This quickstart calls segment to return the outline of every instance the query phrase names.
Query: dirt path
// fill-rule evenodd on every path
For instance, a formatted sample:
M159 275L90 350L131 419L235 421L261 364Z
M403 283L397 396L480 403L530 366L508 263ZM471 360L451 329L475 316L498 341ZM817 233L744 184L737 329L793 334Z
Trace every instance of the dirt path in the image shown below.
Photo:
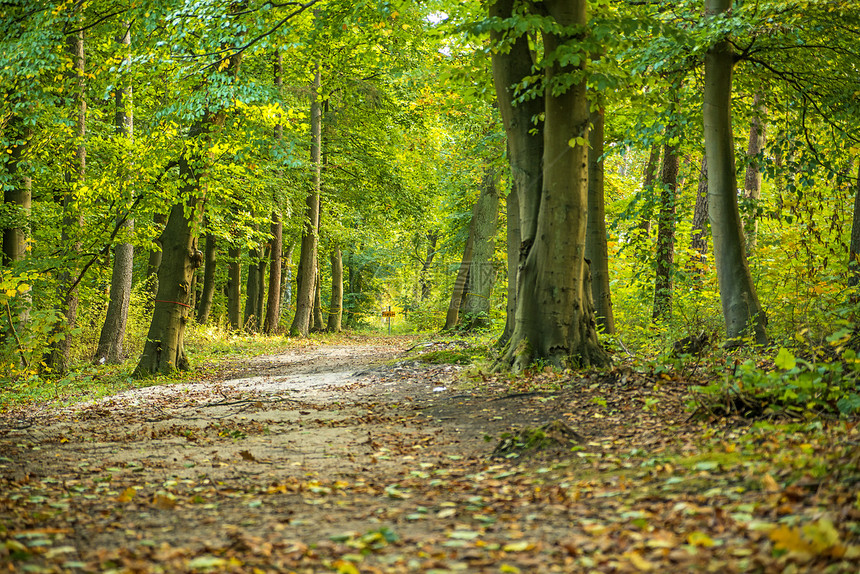
M699 474L672 481L673 471L660 464L659 453L674 449L696 454L678 382L652 380L620 371L555 392L511 393L493 380L458 382L459 367L423 365L409 361L385 365L403 354L403 346L372 344L308 348L246 361L221 380L140 389L61 413L33 412L26 428L20 420L6 420L0 434L0 561L13 571L220 572L491 572L648 571L664 560L678 570L745 564L772 551L768 542L701 502L701 493L721 482ZM574 455L518 461L489 458L502 432L563 420L580 433L582 442ZM698 532L713 544L689 544L689 532ZM656 525L645 529L636 519Z

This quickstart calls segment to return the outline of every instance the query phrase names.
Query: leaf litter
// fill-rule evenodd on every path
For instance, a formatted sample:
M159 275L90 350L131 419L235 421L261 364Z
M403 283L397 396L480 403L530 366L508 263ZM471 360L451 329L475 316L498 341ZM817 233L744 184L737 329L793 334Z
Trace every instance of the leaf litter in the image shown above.
M856 572L860 557L860 428L851 420L760 423L738 418L693 422L685 406L692 382L675 375L642 373L624 367L598 373L562 374L546 370L513 379L479 373L469 377L462 366L419 361L402 352L410 342L387 342L308 348L252 361L198 383L149 388L55 413L46 408L5 413L0 421L0 566L11 572L514 572ZM419 352L446 351L445 344L427 344Z

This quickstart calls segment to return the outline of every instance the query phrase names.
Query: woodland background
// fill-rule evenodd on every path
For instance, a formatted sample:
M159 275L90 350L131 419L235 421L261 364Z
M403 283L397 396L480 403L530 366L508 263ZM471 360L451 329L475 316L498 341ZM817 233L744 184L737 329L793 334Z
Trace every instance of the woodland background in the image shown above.
M94 362L127 377L135 367L159 302L182 314L192 348L244 333L305 335L310 331L380 327L379 312L389 305L398 313L397 332L459 330L499 335L507 321L511 260L506 250L512 180L491 71L492 54L505 49L490 33L527 38L535 56L534 73L515 89L517 102L528 102L541 87L541 39L547 20L517 6L509 19L490 18L487 2L399 2L322 0L305 2L20 2L0 7L0 115L3 251L0 302L3 311L0 371L7 385L36 386L74 370L92 372ZM589 51L586 67L592 126L605 121L601 154L592 129L591 164L603 164L606 255L602 257L607 267L612 321L599 309L602 344L617 356L653 360L715 351L725 335L707 213L707 179L702 128L703 60L718 39L727 38L734 53L733 122L739 209L743 220L749 268L763 309L778 373L772 374L744 354L734 358L734 373L786 401L849 413L860 408L855 379L856 260L860 247L857 122L860 9L850 1L731 2L722 18L704 18L702 1L596 1L589 3ZM190 303L159 299L156 279L168 217L178 209L191 226ZM312 307L296 312L302 281L315 299Z

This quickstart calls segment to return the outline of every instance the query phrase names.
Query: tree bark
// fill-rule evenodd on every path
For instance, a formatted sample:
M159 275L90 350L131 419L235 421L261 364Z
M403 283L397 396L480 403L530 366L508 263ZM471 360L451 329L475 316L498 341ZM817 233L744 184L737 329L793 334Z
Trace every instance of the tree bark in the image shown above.
M496 272L491 260L494 253L498 219L499 203L499 193L497 183L498 176L494 169L486 168L481 187L481 192L474 210L472 253L470 264L468 287L465 292L460 310L464 315L462 320L464 331L490 328L490 299L495 281Z
M3 265L10 267L25 259L27 240L29 233L32 203L32 179L29 173L29 168L24 165L24 159L33 131L23 123L23 119L14 113L9 119L6 129L7 153L8 157L7 166L10 185L4 191L4 203L15 211L15 226L3 229ZM17 329L27 324L29 320L31 302L29 286L16 299Z
M514 104L514 100L518 95L516 86L532 75L534 63L527 36L521 35L514 40L507 52L492 49L492 73L498 106L506 132L512 178L518 195L520 237L522 245L519 259L521 264L535 239L541 202L543 172L541 167L544 153L543 124L534 122L544 111L544 96L536 97ZM499 0L490 4L489 15L493 18L506 19L511 18L516 0ZM491 42L496 45L506 38L506 32L491 29Z
M199 303L197 309L197 323L204 324L208 322L213 305L215 289L215 277L217 265L217 238L212 232L206 233L206 239L204 251L204 268L203 283Z
M161 264L163 252L161 242L161 233L153 240L153 249L149 251L146 270L146 279L147 289L153 301L156 296L158 285L157 274ZM153 223L163 231L163 228L167 221L166 214L156 213L153 217Z
M506 314L506 321L503 333L496 343L497 348L503 348L509 341L514 330L515 322L518 271L519 263L520 240L518 195L516 185L513 181L506 200L506 220L507 224L506 235L506 242L507 246L506 253L507 283Z
M647 240L649 238L652 228L652 222L653 208L655 203L654 194L654 183L656 179L658 167L660 159L660 145L655 143L651 147L648 160L644 169L642 190L643 204L640 211L638 227L640 236Z
M856 287L860 282L860 160L858 160L858 166L857 179L855 183L855 196L853 208L852 225L849 251L848 272L848 287Z
M271 230L272 240L270 252L270 257L268 291L265 319L263 329L265 333L270 334L276 333L280 320L281 283L283 240L282 236L283 226L278 211L273 211L271 219Z
M115 246L108 306L104 323L102 328L95 358L96 362L121 363L124 358L123 345L131 294L134 253L133 245L129 242L124 242ZM130 85L116 89L115 131L118 139L131 141L133 137L133 122L132 89ZM123 35L117 40L126 51L130 46L130 24L127 24ZM128 216L121 224L125 233L130 235L134 228L134 220ZM124 166L120 171L118 179L121 183L126 180L125 174L129 166ZM127 192L123 194L127 203L130 204L133 193ZM125 60L130 63L130 58L126 54Z
M306 199L305 223L302 236L299 269L301 276L297 278L296 312L290 328L290 336L307 336L311 327L315 290L315 281L317 265L318 236L321 178L321 131L322 127L320 103L318 99L320 87L320 70L317 64L312 93L311 112L311 162L314 167L312 189Z
M744 337L752 336L758 344L767 344L766 319L758 298L746 260L742 225L737 204L737 187L731 114L731 100L733 65L733 50L727 39L721 39L710 48L705 56L704 115L704 128L708 170L709 213L722 307L728 341L727 346L741 346ZM706 0L706 19L730 10L732 0Z
M86 176L86 147L85 143L87 106L85 96L86 82L84 33L82 30L70 36L68 41L76 87L76 138L74 168L66 173L65 182L67 187L62 197L63 227L61 234L62 248L73 261L80 249L77 230L81 225L80 214L72 213L76 185L82 184ZM54 327L52 334L55 342L51 344L49 350L44 359L45 368L56 373L62 373L67 370L71 347L71 331L76 325L79 300L79 291L73 284L73 272L77 265L69 261L58 276L58 311L66 319Z
M321 273L318 265L317 266L314 279L315 288L314 293L313 308L312 325L311 330L315 332L321 332L325 330L326 326L323 319L323 315L321 297Z
M436 253L438 238L438 232L432 231L427 233L426 237L428 242L426 255L422 263L422 267L419 273L419 282L421 291L420 298L421 301L425 301L431 296L432 282L429 276L430 270Z
M449 331L455 328L459 322L459 313L468 283L471 266L472 255L474 242L475 215L477 210L477 203L472 210L472 216L470 221L469 230L464 249L463 255L453 287L449 307L446 314L446 319L443 331Z
M339 246L333 246L330 257L332 282L327 327L327 331L336 333L342 331L343 293L343 270L342 253Z
M756 93L754 100L755 111L751 121L749 141L747 151L747 164L745 175L744 195L747 207L744 219L744 229L746 241L746 257L752 256L756 249L758 226L758 205L761 194L761 176L759 156L764 147L766 139L766 125L763 119L766 112L766 106L762 103L761 93Z
M676 146L668 144L664 146L661 179L660 209L658 223L657 251L655 280L654 303L652 318L657 319L667 319L671 317L674 264L676 213L677 183L679 167L679 160Z
M260 322L257 313L258 303L261 298L260 267L263 255L261 249L256 248L249 250L249 261L245 292L246 294L243 324L243 329L249 332L254 333L258 331Z
M588 106L585 80L581 77L563 93L556 93L557 86L567 84L573 74L581 73L586 58L582 58L577 66L559 58L545 68L544 99L545 116L543 134L544 142L543 173L537 223L532 244L525 234L520 268L515 329L502 362L516 370L523 370L538 360L562 367L608 364L609 357L598 343L588 268L585 259L585 237L587 221L587 160ZM566 31L574 30L577 38L584 36L587 23L586 0L552 0L542 3L549 15ZM574 38L567 34L546 32L543 34L545 54L552 54ZM523 197L521 211L530 212L534 207L534 198ZM520 220L525 233L526 222Z
M592 292L597 323L606 334L615 333L614 316L610 289L609 270L609 259L605 215L604 192L604 163L601 158L604 153L604 108L590 112L590 123L588 161L588 215L585 250L585 256L590 262L590 270L592 278Z
M695 277L699 278L703 276L707 260L708 246L707 234L708 230L708 180L707 155L702 157L695 205L693 215L691 237L691 247L694 254L690 267L690 273Z
M242 282L241 261L241 252L239 248L231 245L228 248L228 257L227 280L226 288L228 321L231 329L238 330L241 325L241 286Z

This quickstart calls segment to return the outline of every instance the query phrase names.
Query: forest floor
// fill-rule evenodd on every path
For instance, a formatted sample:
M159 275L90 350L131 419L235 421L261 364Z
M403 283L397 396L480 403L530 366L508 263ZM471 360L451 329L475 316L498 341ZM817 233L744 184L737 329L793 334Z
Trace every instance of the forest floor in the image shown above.
M850 420L755 424L748 420L693 421L685 406L690 394L690 375L653 375L622 367L598 373L560 374L547 371L513 379L492 377L454 365L421 363L419 354L457 347L458 343L387 338L330 346L309 346L244 361L194 382L142 388L74 407L33 406L0 414L0 571L57 572L649 572L857 572L860 561L860 427ZM524 448L555 437L557 448ZM544 433L533 430L556 420Z

